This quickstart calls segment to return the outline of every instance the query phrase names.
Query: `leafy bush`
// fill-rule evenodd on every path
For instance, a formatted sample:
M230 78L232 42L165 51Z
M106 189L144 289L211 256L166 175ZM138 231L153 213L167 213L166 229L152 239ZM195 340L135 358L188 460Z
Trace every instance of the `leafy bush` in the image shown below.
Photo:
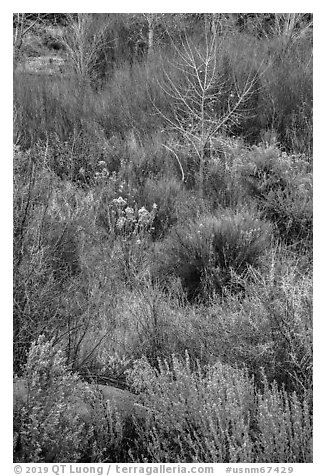
M297 463L302 462L312 462L313 458L312 445L312 408L306 400L300 402L295 393L291 394L287 394L284 390L278 390L275 383L269 388L266 383L263 393L258 393L257 398L257 415L256 420L258 437L256 443L257 453L256 462L293 462Z
M305 177L294 179L289 187L284 190L284 192L278 191L274 193L269 193L267 197L263 200L262 207L264 216L276 224L279 235L284 242L288 244L299 245L304 247L311 247L313 234L313 212L312 189L312 176L310 174Z
M300 400L305 398L308 402L312 402L312 282L310 272L300 270L299 262L281 249L276 251L272 249L266 256L266 261L260 272L251 270L252 278L245 283L246 295L240 299L236 296L229 296L222 302L214 303L208 308L198 309L196 318L191 320L193 330L199 341L205 343L205 352L213 358L218 358L231 365L238 365L247 369L255 377L256 383L261 382L261 367L270 383L275 379L280 389L283 385L288 394L295 391Z
M274 377L279 385L284 385L287 391L291 392L295 391L298 396L312 401L313 338L312 333L313 304L312 299L312 279L311 272L307 270L301 272L297 262L288 258L281 253L279 259L285 260L280 270L271 270L275 267L273 258L269 277L257 284L257 293L260 288L260 299L270 323L270 328L273 345L272 346L274 369ZM269 280L274 272L274 281Z
M198 367L192 370L187 353L184 361L173 356L171 366L166 362L159 362L159 370L155 370L144 358L136 363L129 376L130 383L141 395L141 401L152 410L145 427L140 430L139 452L143 451L142 462L204 462L209 463L234 462L312 462L311 438L312 438L311 417L307 403L301 404L294 394L290 395L283 391L279 391L275 385L270 386L266 384L262 392L256 391L253 380L249 378L247 372L218 362L204 369Z
M243 276L249 266L258 267L260 258L268 245L271 230L269 225L259 219L250 212L241 211L236 213L232 212L226 212L220 216L208 215L184 225L178 225L173 229L163 245L160 260L159 271L167 275L172 274L181 278L182 284L190 300L199 296L204 297L206 292L224 293L226 287L232 286L232 276L236 275Z
M27 388L27 400L18 397L14 411L14 462L75 462L84 461L89 462L108 461L119 461L126 458L128 453L128 433L131 438L132 422L122 420L117 411L106 404L100 391L82 382L77 374L72 373L67 365L63 352L51 341L46 341L44 336L40 336L37 341L33 343L30 349L24 375Z
M85 424L73 410L73 400L77 400L81 397L83 390L77 376L70 373L66 367L64 356L60 350L54 351L52 342L46 342L43 336L31 345L25 372L28 389L28 398L26 403L15 409L14 428L18 435L20 445L16 447L18 453L13 457L20 462L43 462L79 460L82 454L85 437Z
M282 155L278 149L274 147L253 147L247 154L247 161L242 168L242 172L243 180L251 196L258 198L262 198L268 195L268 193L280 190L284 190L289 184L291 176L291 164L289 160L284 160L288 157L286 155Z
M242 172L244 183L250 195L256 199L264 217L276 225L280 238L288 244L304 243L311 242L312 238L312 176L306 162L295 156L289 156L285 153L281 154L276 148L265 149L257 148L250 153L250 162L244 166Z

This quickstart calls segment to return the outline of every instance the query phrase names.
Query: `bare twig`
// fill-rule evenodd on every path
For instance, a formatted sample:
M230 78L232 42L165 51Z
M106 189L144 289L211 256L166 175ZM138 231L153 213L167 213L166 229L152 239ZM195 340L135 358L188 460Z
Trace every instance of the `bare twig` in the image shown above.
M185 180L185 176L183 168L179 158L176 153L176 152L166 145L164 144L161 145L174 154L174 156L175 156L180 168L182 177L182 182L186 181Z
M217 36L216 29L206 28L204 42L201 46L194 45L186 35L180 46L174 45L178 58L173 65L182 75L182 82L175 81L171 74L164 69L165 84L159 83L161 89L174 101L174 117L169 116L156 107L157 112L163 117L169 128L184 137L194 148L199 164L199 192L203 193L203 177L205 163L210 153L209 145L212 138L226 127L236 124L248 114L248 107L249 101L253 94L257 92L257 84L259 77L262 73L259 67L255 72L250 71L241 86L234 74L229 77L225 78L224 71L220 72L218 48L222 41ZM176 152L172 151L177 159L180 167Z
M94 25L92 14L86 13L78 13L76 18L72 15L68 15L69 25L65 34L62 38L62 41L65 47L67 55L72 65L75 72L80 78L87 79L92 79L92 75L98 63L98 53L104 48L108 47L106 34L108 25L104 24L99 27Z

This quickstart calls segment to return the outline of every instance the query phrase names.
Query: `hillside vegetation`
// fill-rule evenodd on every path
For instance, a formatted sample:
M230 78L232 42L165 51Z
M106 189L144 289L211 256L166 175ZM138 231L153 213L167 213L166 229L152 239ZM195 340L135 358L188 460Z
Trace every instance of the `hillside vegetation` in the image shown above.
M22 462L261 462L312 462L312 19L310 14L54 14L48 15L14 14L14 375L29 380L31 392L29 404L14 412L14 460ZM151 412L145 421L122 422L117 415L108 415L94 397L94 421L86 425L68 411L77 383L85 386L85 399L89 398L87 383L94 382L130 389Z

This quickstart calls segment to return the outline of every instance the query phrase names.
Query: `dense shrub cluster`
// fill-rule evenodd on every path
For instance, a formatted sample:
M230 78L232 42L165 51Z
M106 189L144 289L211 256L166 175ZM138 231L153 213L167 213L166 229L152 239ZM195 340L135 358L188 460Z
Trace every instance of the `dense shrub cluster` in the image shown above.
M80 459L82 448L81 440L84 424L71 410L69 401L73 396L77 396L82 389L77 388L78 376L69 373L65 366L62 351L54 354L52 348L52 343L39 338L38 342L33 344L30 350L25 372L28 380L28 387L29 397L26 405L22 404L15 409L14 420L14 436L16 440L16 451L20 452L19 460L40 462L46 460L50 461L58 458L69 462L69 458Z
M276 187L290 188L289 183L281 184L277 173L257 172L257 182L250 182L248 171L253 170L250 161L244 166L242 160L234 165L234 173L243 176L243 206L254 198L265 220L255 210L215 208L208 196L202 203L180 183L166 180L148 181L138 198L153 206L152 198L157 197L159 204L150 212L136 204L128 208L128 193L121 198L123 178L110 179L111 175L97 176L91 189L83 189L59 178L41 165L41 152L36 150L26 153L16 149L15 154L15 222L14 353L15 371L21 375L31 342L46 330L48 337L55 336L73 368L86 375L94 374L103 379L125 379L124 370L144 354L154 368L158 367L158 357L171 362L171 350L179 357L187 350L192 362L199 360L204 365L215 365L216 359L242 369L255 378L255 392L263 392L264 386L273 384L279 400L278 412L287 412L282 405L291 405L293 392L311 410L312 395L311 286L309 274L309 259L304 246L291 253L286 251L285 244L273 244L280 234L273 228L259 193L261 189L268 196ZM214 450L195 446L202 438L180 425L176 438L180 440L179 431L187 440L181 444L183 458L224 461L231 457L229 435L216 437ZM152 440L137 440L138 449L133 448L133 460L157 461L163 453L173 459L174 443L165 441L160 432L151 435ZM234 458L257 461L273 451L287 461L309 459L308 455L295 455L290 443L282 443L282 448L266 450L266 442L258 449L255 435L251 454L238 454L237 445L233 442ZM288 162L287 174L302 181L305 177L300 163ZM243 156L250 155L267 167L264 148L260 152L243 150ZM119 372L107 365L115 355L121 363ZM161 184L165 194L156 195L155 183ZM44 437L40 434L34 434L33 444ZM24 458L36 452L28 446ZM84 458L76 449L75 459ZM268 405L266 398L261 404L263 409ZM282 420L280 429L289 424ZM282 169L281 178L288 177ZM262 379L261 367L266 375ZM133 187L125 184L127 191Z
M132 370L128 372L128 380L133 390L140 394L140 401L147 410L145 420L135 420L132 438L131 429L103 404L99 395L86 384L82 384L77 375L70 372L61 351L40 337L37 343L32 344L24 374L27 384L28 399L16 402L14 418L14 461L27 462L110 461L117 461L122 457L128 462L208 462L212 463L233 462L299 463L312 461L312 418L306 401L300 401L295 393L291 394L277 388L276 384L269 385L265 377L263 390L257 390L253 379L248 376L248 372L219 362L204 368L191 365L188 353L183 360L172 355L171 365L166 361L158 361L158 370L154 369L145 358L136 361Z
M22 399L18 393L14 411L14 461L25 462L81 461L85 460L95 462L102 460L109 456L117 461L124 457L121 445L125 429L124 424L118 414L104 404L103 399L97 391L81 381L77 374L72 373L68 366L61 350L53 346L53 341L45 341L44 336L40 336L37 342L32 343L24 373L24 378L27 385L27 399Z
M167 97L160 86L167 75L177 85L185 82L184 71L173 67L174 58L180 46L177 42L174 47L164 46L146 62L123 62L109 74L100 90L94 90L86 79L68 75L61 77L27 76L16 73L14 79L14 93L15 115L17 131L16 136L23 147L28 147L38 139L46 140L46 136L52 132L63 141L85 135L94 139L103 134L108 140L113 134L124 135L134 128L141 136L149 135L165 127L164 117L173 118L178 105L173 97ZM259 79L250 100L246 106L249 112L240 116L230 128L230 132L254 143L271 131L286 150L312 155L312 46L310 36L294 42L284 52L282 41L265 38L258 39L247 34L232 33L224 35L220 41L217 65L223 88L218 103L220 111L228 111L230 95L235 87L242 83L247 75L258 73ZM200 44L201 38L193 34L194 45ZM235 77L239 84L234 85Z
M212 292L223 293L224 288L231 287L236 283L235 278L243 276L249 267L257 267L262 254L268 246L271 229L269 225L263 222L249 212L242 211L237 213L231 212L219 215L203 216L195 221L175 227L162 246L163 250L160 259L161 265L156 273L161 274L173 274L179 277L189 299L192 300L198 296Z
M312 176L309 165L304 158L291 157L275 148L264 150L258 148L249 157L248 163L243 168L242 175L245 186L250 194L257 202L259 207L262 211L264 217L274 223L282 240L289 244L307 243L312 240Z
M59 25L68 36L76 26L90 28L79 44L88 49L88 65L76 63L79 51L71 49L61 73L29 74L17 67L14 77L14 375L28 380L30 398L14 414L15 461L28 462L88 461L163 462L312 462L312 92L310 16L288 14L295 23L285 22L287 14L253 15L155 14L99 15L80 17L75 13ZM146 421L122 424L117 415L106 413L98 394L90 391L87 380L130 388L150 411ZM205 74L200 60L206 41L203 28L213 18L218 47ZM82 41L103 26L106 38L115 38L111 51ZM92 407L92 421L84 422L73 409L77 398ZM204 86L202 115L198 113L194 84ZM154 45L140 46L154 24ZM49 37L46 21L34 46ZM26 40L32 53L37 27ZM177 63L185 53L190 54L188 65ZM248 90L242 99L239 90L247 85Z
M311 416L306 402L300 403L295 394L290 395L283 391L278 390L276 385L269 386L266 381L262 393L256 390L253 380L249 378L247 373L219 362L204 369L197 367L192 369L187 354L184 361L173 356L171 365L161 361L157 372L144 360L138 361L129 377L135 390L141 393L144 404L153 410L141 435L145 460L149 462L212 462L216 463L229 462L302 462L312 458L311 436Z

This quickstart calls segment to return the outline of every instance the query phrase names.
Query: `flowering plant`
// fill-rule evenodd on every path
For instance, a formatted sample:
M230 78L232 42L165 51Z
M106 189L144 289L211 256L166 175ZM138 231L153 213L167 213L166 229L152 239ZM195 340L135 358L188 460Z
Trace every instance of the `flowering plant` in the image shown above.
M129 239L136 236L139 239L144 238L149 235L154 229L153 224L157 210L157 205L154 203L150 212L144 207L138 209L137 205L134 207L129 206L126 200L121 197L112 200L108 213L109 215L110 231L117 236L121 236L125 239Z

